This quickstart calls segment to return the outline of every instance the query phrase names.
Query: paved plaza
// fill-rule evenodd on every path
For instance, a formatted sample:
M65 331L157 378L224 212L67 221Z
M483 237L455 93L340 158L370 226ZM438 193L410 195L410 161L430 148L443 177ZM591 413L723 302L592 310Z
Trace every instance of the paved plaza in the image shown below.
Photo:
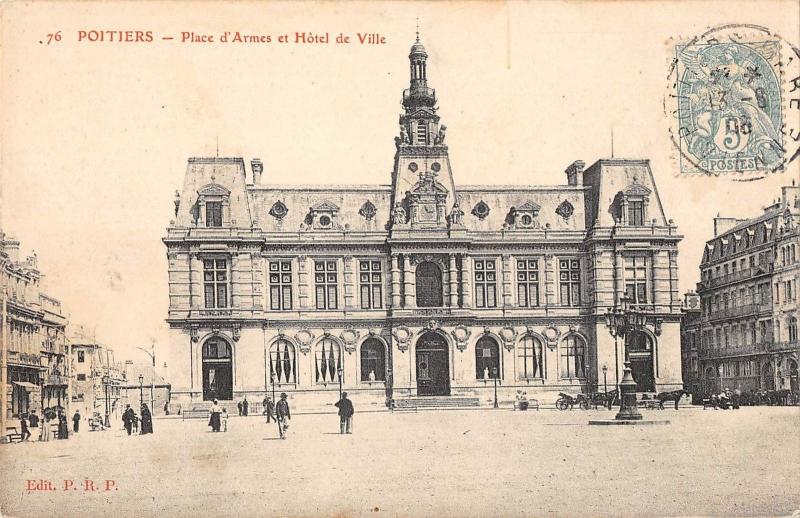
M339 436L336 415L298 415L292 420L288 440L278 440L275 424L266 425L261 417L230 417L228 433L211 434L204 420L156 419L155 435L126 437L124 431L82 432L70 440L0 446L2 466L1 516L170 516L312 516L789 516L800 507L800 477L796 476L800 447L800 407L750 407L735 411L687 409L646 412L646 417L672 420L669 426L586 426L589 419L613 416L610 411L542 411L476 410L356 414L353 435ZM51 481L54 490L26 490L29 479ZM95 490L86 490L86 478L94 484ZM65 492L65 481L75 481Z

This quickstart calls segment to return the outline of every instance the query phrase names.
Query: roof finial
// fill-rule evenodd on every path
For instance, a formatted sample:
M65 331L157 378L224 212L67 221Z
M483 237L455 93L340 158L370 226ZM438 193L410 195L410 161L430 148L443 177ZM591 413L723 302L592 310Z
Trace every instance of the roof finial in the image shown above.
M613 125L611 128L611 158L614 158L614 140Z
M219 138L217 134L216 139L216 156L218 159L219 155Z
M417 16L416 21L416 43L418 43L420 42L419 33L419 19Z

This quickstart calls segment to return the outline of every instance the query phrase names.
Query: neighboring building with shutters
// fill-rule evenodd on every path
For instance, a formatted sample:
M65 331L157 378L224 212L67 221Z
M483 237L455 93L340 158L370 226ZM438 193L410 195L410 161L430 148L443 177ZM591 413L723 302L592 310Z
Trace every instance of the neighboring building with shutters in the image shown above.
M519 388L541 398L598 389L598 373L606 366L610 386L622 377L623 343L616 347L604 324L604 313L627 293L636 305L654 313L653 325L629 339L633 373L642 393L681 388L680 324L682 300L678 292L677 245L682 236L664 213L648 160L603 159L589 167L577 160L566 169L566 185L460 185L452 169L435 91L428 86L427 53L418 40L410 51L410 85L403 93L393 172L386 185L298 185L262 183L263 163L255 158L248 169L243 158L190 158L164 243L168 258L171 396L185 407L211 399L262 398L265 391L288 392L300 406L336 401L340 382L358 404L415 396L470 396L488 402L497 379L501 399L510 400Z
M702 319L702 336L698 355L702 392L708 394L726 389L779 391L788 390L794 394L793 400L800 400L798 384L798 362L800 351L797 328L798 287L800 277L800 187L793 185L782 188L780 197L765 208L761 215L748 219L718 217L714 219L714 238L707 242L700 267L701 279L697 286L697 294L701 297Z

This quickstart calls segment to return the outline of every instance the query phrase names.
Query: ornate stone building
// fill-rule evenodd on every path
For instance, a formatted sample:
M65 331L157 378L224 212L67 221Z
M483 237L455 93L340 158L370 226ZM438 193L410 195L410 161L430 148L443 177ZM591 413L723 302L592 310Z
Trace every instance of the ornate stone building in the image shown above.
M800 188L793 185L782 188L781 197L766 207L760 216L748 219L717 217L714 221L715 237L707 242L701 264L701 278L696 293L701 297L702 319L701 345L698 352L699 370L703 394L707 394L727 388L732 389L791 390L798 398L798 359L800 355L797 327L797 289L800 278Z
M436 93L427 83L427 52L418 40L410 51L410 86L404 92L390 185L273 185L262 182L265 167L258 158L250 162L250 175L242 158L190 158L165 241L168 257L170 348L173 397L182 403L260 396L266 391L288 392L300 406L334 401L340 384L359 402L381 404L388 398L415 396L478 396L483 403L492 398L495 379L503 400L521 389L546 399L561 390L574 393L597 387L598 373L606 365L610 382L622 377L623 343L617 349L604 324L604 312L626 293L656 316L656 325L629 339L630 356L640 392L682 387L679 326L682 300L678 293L676 225L664 215L648 160L599 160L589 167L576 160L566 170L566 185L458 185L450 164L444 126L439 119Z
M41 275L35 253L20 261L19 252L20 242L0 231L0 298L2 302L2 316L0 320L0 352L2 356L2 380L0 384L4 393L0 400L1 412L9 425L22 414L35 410L39 413L43 407L68 406L68 364L66 360L67 348L65 333L67 320L62 311L61 303L43 292L41 286Z

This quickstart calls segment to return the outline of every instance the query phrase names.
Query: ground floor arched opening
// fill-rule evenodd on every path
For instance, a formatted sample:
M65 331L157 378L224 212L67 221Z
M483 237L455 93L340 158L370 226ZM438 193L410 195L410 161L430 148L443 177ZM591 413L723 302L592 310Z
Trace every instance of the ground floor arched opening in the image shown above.
M761 375L761 390L775 390L775 381L773 368L771 363L769 361L762 366Z
M202 350L203 392L203 400L233 400L233 373L232 350L230 346L225 340L216 337L208 339L203 345Z
M418 339L416 347L416 367L417 393L421 396L441 396L450 394L449 363L449 352L446 340L436 332L427 332Z
M649 335L643 332L634 332L626 338L629 358L631 367L631 373L636 383L636 392L651 392L655 391L654 359L654 345L653 341Z

